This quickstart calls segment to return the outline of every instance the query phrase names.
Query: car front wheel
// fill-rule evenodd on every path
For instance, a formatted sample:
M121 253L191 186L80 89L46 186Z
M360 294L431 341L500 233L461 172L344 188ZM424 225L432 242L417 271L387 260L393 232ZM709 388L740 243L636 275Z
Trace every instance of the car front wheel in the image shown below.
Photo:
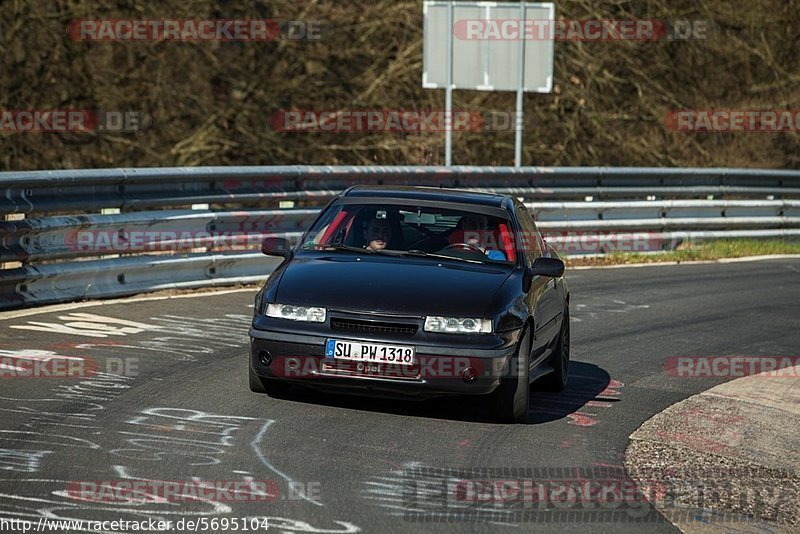
M500 422L515 423L528 423L529 399L529 357L531 348L530 329L526 328L521 338L516 352L509 363L509 376L502 377L500 384L493 394L495 416Z
M554 372L549 374L542 379L542 383L543 389L550 391L561 391L566 388L568 380L568 372L570 357L570 332L569 309L568 306L565 310L558 342L550 362Z

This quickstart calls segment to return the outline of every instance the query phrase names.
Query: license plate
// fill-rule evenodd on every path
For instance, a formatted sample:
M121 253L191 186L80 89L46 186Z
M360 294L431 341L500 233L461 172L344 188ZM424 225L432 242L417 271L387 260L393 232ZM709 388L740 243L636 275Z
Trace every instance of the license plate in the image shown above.
M331 339L328 339L326 345L326 358L375 363L391 363L397 365L413 365L415 361L415 347L402 345L390 345Z

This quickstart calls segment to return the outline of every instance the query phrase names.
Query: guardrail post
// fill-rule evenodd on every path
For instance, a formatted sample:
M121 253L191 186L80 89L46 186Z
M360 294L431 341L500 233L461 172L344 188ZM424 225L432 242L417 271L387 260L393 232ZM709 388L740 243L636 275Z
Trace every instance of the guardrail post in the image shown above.
M25 219L25 213L15 213L3 216L3 221L17 221ZM21 267L22 263L20 262L8 262L4 263L0 262L0 270L16 268Z

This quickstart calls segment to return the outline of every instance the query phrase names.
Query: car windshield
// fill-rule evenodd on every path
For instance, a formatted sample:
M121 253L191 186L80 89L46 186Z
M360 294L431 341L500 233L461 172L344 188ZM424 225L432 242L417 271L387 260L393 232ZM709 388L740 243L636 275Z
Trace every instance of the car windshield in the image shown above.
M478 213L474 211L403 205L343 204L330 208L306 234L301 248L306 250L317 249L409 256L444 258L481 263L514 263L516 259L513 245L510 221L506 218Z

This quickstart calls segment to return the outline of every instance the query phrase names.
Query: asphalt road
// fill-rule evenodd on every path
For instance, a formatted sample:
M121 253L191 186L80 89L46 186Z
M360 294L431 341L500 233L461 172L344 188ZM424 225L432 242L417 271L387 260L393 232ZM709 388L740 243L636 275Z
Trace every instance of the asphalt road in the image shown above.
M455 495L454 481L529 477L554 484L621 466L629 435L646 420L673 403L711 387L722 380L676 378L665 372L665 362L672 356L755 355L797 355L800 348L800 259L782 259L756 262L569 271L572 300L572 359L570 388L562 394L533 393L530 425L494 425L478 399L446 399L415 403L303 393L292 399L274 399L249 392L246 374L247 334L253 291L79 307L15 317L0 316L0 374L0 495L0 517L37 520L41 517L93 520L192 519L268 517L272 532L370 532L564 530L577 532L676 531L645 504L617 506L611 515L591 515L598 503L579 499L563 502L476 502ZM256 491L128 502L94 489L101 481L119 488L123 480L255 482ZM83 378L14 378L8 361L52 358L45 366L54 369L66 359L97 373ZM83 531L97 531L84 523Z

